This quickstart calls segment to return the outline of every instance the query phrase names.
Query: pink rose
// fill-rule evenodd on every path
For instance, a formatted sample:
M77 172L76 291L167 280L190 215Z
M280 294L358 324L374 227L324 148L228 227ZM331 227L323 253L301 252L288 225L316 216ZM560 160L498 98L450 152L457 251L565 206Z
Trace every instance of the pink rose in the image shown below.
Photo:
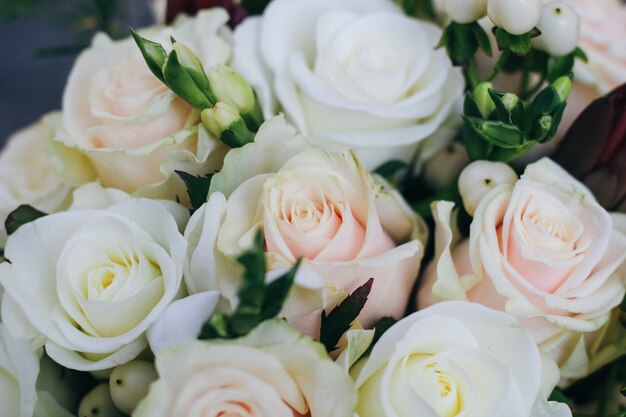
M322 304L305 311L304 307L289 318L311 335L319 328L319 316L321 307L331 307L341 298L374 277L374 283L370 298L360 317L362 324L368 326L384 316L402 317L419 268L426 231L424 224L403 201L400 195L381 180L371 176L352 152L334 153L311 148L281 117L266 122L253 143L228 153L223 171L214 177L209 202L194 215L185 233L190 244L186 277L189 291L219 290L234 306L240 273L233 265L233 259L250 246L256 230L263 226L269 269L274 270L291 266L300 258L304 258L303 268L315 271L321 278L319 282L296 283L296 292L308 288L311 294L321 287L326 288Z
M172 198L185 196L183 183L173 174L175 170L183 170L199 176L220 168L226 148L222 143L208 134L199 124L199 114L188 104L179 98L151 73L134 41L129 38L114 42L102 33L95 37L91 47L79 57L70 75L63 99L63 131L58 132L58 139L88 155L103 185L158 198ZM201 12L196 18L182 18L171 28L148 28L144 35L168 45L170 35L191 47L198 55L205 68L225 63L230 59L229 33L225 25L229 17L222 9Z
M618 229L619 225L596 201L585 187L552 161L544 159L528 166L521 178L512 184L502 183L489 190L479 200L470 229L470 237L454 247L454 234L451 228L452 202L439 202L434 205L433 211L437 226L437 256L426 272L418 296L418 306L422 308L441 300L460 299L476 302L511 313L519 318L522 325L530 330L543 349L552 353L561 365L571 356L579 343L584 343L583 334L597 330L609 320L610 311L624 298L626 271L620 267L626 258L626 234ZM465 176L477 172L472 167L481 161L469 166L462 174L460 183L469 184ZM492 177L494 172L474 181L477 187ZM467 191L465 185L460 192L465 197ZM494 170L504 169L494 165Z

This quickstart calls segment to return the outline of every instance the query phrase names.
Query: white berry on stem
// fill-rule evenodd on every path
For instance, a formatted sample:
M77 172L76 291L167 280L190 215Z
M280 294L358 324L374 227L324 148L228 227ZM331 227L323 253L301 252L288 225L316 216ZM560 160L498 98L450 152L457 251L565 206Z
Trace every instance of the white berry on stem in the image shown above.
M111 374L109 381L110 390L112 399L117 408L130 415L137 405L148 393L150 384L158 378L157 373L153 364L149 362L138 360L134 360L125 364L116 367Z
M542 34L533 40L533 45L536 49L541 50L553 56L563 56L569 54L574 51L578 44L580 32L580 19L578 15L572 7L566 3L561 1L554 1L544 5L537 27Z
M514 35L522 35L532 30L538 23L541 15L542 7L542 0L488 0L487 7L488 16L495 25Z
M498 186L504 184L514 185L517 181L518 177L514 170L506 164L501 162L481 161L475 161L470 164L462 171L458 181L458 185L465 209L472 216L483 197L489 192Z
M444 5L445 11L451 20L461 24L465 24L474 22L485 16L487 11L487 0L444 0Z
M126 415L117 409L112 400L108 384L104 383L97 386L88 393L80 402L78 410L78 417L123 417Z

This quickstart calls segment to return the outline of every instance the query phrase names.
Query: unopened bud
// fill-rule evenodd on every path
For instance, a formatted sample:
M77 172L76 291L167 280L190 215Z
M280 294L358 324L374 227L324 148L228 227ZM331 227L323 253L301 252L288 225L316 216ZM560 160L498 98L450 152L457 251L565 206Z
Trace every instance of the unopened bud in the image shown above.
M207 74L211 88L215 95L216 99L223 102L227 102L237 107L240 112L248 112L253 110L256 101L253 89L244 77L231 68L225 65L220 65L211 69Z
M202 110L201 117L202 121L207 130L231 148L241 147L247 143L254 141L255 134L248 128L238 109L232 104L225 102L218 102L214 107Z
M173 43L173 48L176 52L181 66L188 70L203 72L203 68L201 63L197 56L184 44L179 42Z
M232 125L241 119L239 109L232 104L225 102L218 102L211 108L203 110L201 114L201 118L204 125L213 135L219 138L223 131L227 130Z
M512 93L507 93L502 96L502 101L507 111L512 112L513 112L520 100L518 96Z
M557 79L551 85L555 90L559 96L562 102L566 101L568 97L572 87L572 79L568 76L562 76Z
M490 81L481 83L474 89L473 94L474 99L483 117L487 118L495 109L495 105L488 91L494 87Z

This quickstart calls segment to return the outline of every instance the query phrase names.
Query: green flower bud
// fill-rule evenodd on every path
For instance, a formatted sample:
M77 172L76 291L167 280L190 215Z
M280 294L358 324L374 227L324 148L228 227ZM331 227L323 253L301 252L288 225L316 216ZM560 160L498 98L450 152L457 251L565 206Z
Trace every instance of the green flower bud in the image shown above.
M254 109L256 102L254 92L252 88L245 78L231 68L225 65L220 65L211 69L208 73L208 78L211 88L214 93L217 100L229 103L237 107L240 112L249 112Z
M202 111L201 116L202 121L207 130L214 135L231 148L240 147L250 142L254 141L255 134L249 129L236 106L226 102L219 102L211 108Z
M512 93L506 93L502 98L503 103L508 112L512 112L514 111L516 107L519 102L519 97L516 95Z
M572 79L568 76L563 76L552 82L552 86L556 91L560 98L562 102L566 101L568 97L572 87Z
M489 90L495 88L491 82L483 82L476 87L473 92L473 96L476 103L483 117L488 117L495 109L495 105L489 93Z
M203 110L201 114L201 118L204 125L215 137L221 137L222 132L230 128L230 126L241 120L241 116L237 107L227 102L218 102L211 108Z

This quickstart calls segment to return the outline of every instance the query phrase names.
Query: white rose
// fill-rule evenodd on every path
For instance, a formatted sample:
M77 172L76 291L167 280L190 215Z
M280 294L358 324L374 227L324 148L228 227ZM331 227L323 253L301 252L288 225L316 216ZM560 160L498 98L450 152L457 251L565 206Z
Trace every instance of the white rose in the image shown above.
M448 302L436 305L409 316L397 323L384 334L374 347L370 356L357 364L353 369L360 400L356 410L360 417L458 416L471 417L570 417L572 413L565 404L546 401L558 378L558 369L551 359L542 358L530 334L520 328L513 317L478 305L464 302Z
M343 370L332 361L321 345L301 335L282 321L269 321L261 324L246 337L231 341L190 341L172 349L160 351L156 356L156 364L160 379L153 383L147 396L133 413L133 417L167 417L171 416L202 417L234 416L249 417L352 417L356 400L353 384Z
M200 115L188 104L179 98L151 73L134 41L130 38L114 42L102 33L94 38L92 46L80 55L70 75L63 98L64 130L59 131L57 139L69 146L78 148L89 156L103 185L154 198L186 197L184 185L173 171L182 170L199 176L218 170L227 149L220 141L212 137L199 125ZM225 25L229 17L222 8L200 12L195 18L182 17L170 28L157 27L141 31L142 35L166 45L170 44L170 36L187 45L197 54L206 70L216 65L226 63L230 59L229 32Z
M259 95L267 118L276 113L277 103L297 128L315 144L334 150L356 149L365 166L372 169L390 159L410 160L421 144L438 130L462 95L464 83L462 76L453 67L444 50L434 48L442 34L439 28L406 16L393 2L385 0L274 0L267 8L262 17L246 19L236 30L233 65L251 82Z
M506 311L520 318L520 323L531 331L538 344L562 365L584 344L584 333L596 331L608 320L611 310L621 302L625 294L626 272L622 265L626 257L626 235L583 185L548 158L528 166L521 178L514 184L503 184L486 193L478 204L470 229L470 238L455 246L451 217L452 203L440 202L434 205L433 212L437 226L437 258L427 270L419 293L418 304L423 307L438 301L454 299L468 300ZM576 363L577 367L586 369L586 363Z
M55 173L55 168L49 154L53 128L50 124L52 118L57 117L51 115L13 134L8 140L0 156L0 247L4 246L7 237L4 223L8 214L22 204L29 204L44 212L55 212L69 205L72 187L65 183L62 178Z
M3 416L18 417L68 417L72 415L64 409L45 391L38 392L36 387L40 370L39 359L36 353L32 351L28 342L16 339L0 323L0 403Z
M186 244L179 230L188 218L188 211L177 203L127 197L117 190L98 190L98 186L90 185L78 190L76 201L99 201L105 204L114 203L103 208L82 208L75 204L72 210L46 216L23 226L8 238L5 255L12 262L0 264L0 282L5 290L2 306L3 322L16 337L33 339L34 344L44 344L48 355L57 362L69 368L89 371L107 369L135 358L148 344L143 334L180 292Z
M424 223L408 206L397 191L393 190L379 178L372 177L352 152L336 153L310 148L281 117L269 121L262 127L254 142L228 153L223 171L214 177L209 202L194 214L185 232L189 245L186 279L190 293L215 289L236 306L241 270L232 260L249 247L256 232L263 225L269 270L278 270L292 265L299 259L304 257L303 268L315 271L332 295L314 309L296 327L312 336L319 330L320 306L333 307L342 294L350 293L371 278L375 280L368 301L360 317L365 327L385 316L401 317L419 268L427 232ZM309 276L301 285L312 291L319 286L319 279Z

